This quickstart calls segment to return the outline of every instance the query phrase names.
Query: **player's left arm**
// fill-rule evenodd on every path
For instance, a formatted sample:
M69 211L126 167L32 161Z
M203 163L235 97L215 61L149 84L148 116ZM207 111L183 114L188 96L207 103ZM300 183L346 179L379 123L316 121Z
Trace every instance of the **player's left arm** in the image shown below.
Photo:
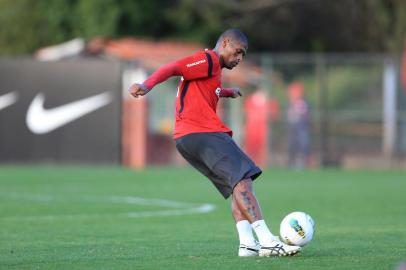
M240 90L240 88L236 87L232 87L234 88L219 88L216 90L216 94L220 97L227 97L236 98L240 96L242 96L242 94Z

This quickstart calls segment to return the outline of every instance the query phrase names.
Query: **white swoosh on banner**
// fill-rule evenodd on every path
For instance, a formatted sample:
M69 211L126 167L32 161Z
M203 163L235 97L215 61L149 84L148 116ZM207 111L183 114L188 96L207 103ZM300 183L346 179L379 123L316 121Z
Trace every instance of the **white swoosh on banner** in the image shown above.
M28 109L26 117L26 123L31 132L38 134L43 134L48 133L75 120L100 108L106 105L112 101L112 96L110 92L106 92L101 94L90 97L50 109L46 109L43 107L45 98L43 93L39 93L32 101Z
M12 92L5 94L1 96L0 97L0 110L1 110L13 104L17 101L18 96L17 92Z

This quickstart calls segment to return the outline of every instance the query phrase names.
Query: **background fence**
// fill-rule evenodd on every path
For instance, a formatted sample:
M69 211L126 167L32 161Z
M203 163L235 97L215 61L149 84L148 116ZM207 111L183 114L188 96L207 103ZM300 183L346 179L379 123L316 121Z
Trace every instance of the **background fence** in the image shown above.
M305 164L295 164L301 166L305 165L312 166L375 167L405 167L406 137L405 93L400 84L400 58L394 55L346 54L313 55L297 54L268 55L253 55L246 59L245 72L238 75L247 77L243 84L230 78L223 83L227 85L240 85L244 93L243 99L225 100L221 102L220 113L225 121L234 131L234 139L243 147L248 150L251 138L259 149L256 154L258 161L270 166L287 166L289 158L289 128L288 114L289 108L289 88L293 82L302 84L304 88L304 98L309 105L309 147L310 155ZM174 97L176 93L176 81L158 86L148 97L150 114L149 123L150 133L163 135L171 133L174 111ZM268 109L264 110L259 106L247 106L251 97L255 97L257 92L266 97ZM252 125L248 124L250 117L263 119ZM260 132L265 133L266 139L261 143ZM260 152L263 147L266 152L266 158ZM266 131L262 126L266 122ZM266 113L269 117L261 117Z
M348 168L355 167L406 167L406 95L400 84L400 57L393 55L350 54L325 55L285 54L281 55L263 54L249 56L243 65L235 70L224 72L224 85L241 86L244 96L240 99L221 99L218 112L224 120L234 131L234 139L262 166L289 166L299 167L335 166ZM0 105L0 160L4 162L121 163L122 155L135 150L138 156L143 156L146 165L165 165L184 164L183 159L177 154L172 141L175 101L178 77L158 86L143 99L146 114L140 118L137 111L131 111L126 117L126 108L120 100L120 91L126 92L129 82L141 81L150 71L143 68L142 63L123 63L107 60L76 59L69 61L42 63L32 60L2 59L0 63L0 97L8 99L9 104ZM44 110L51 110L62 105L110 92L107 102L98 108L60 127L45 133L37 132L30 127L27 119L28 109L37 95L42 93L47 97L42 105ZM145 147L128 148L123 135L130 134L127 140L131 143L133 133L125 132L129 122L146 121L141 126L134 126L137 136L145 136L138 141ZM290 96L299 85L305 89L298 106L293 106ZM292 124L302 109L306 113L297 127ZM129 70L135 70L137 76L127 77Z

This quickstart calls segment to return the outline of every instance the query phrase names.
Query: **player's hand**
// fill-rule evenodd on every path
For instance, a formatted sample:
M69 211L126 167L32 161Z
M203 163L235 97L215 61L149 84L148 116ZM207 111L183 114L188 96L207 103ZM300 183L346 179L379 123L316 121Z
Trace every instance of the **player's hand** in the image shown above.
M233 87L235 88L232 88L233 94L232 92L231 98L236 98L240 96L242 96L242 94L240 90L241 89L237 87Z
M142 84L134 83L129 89L130 94L134 97L137 98L140 96L143 96L149 92L149 91L146 86Z

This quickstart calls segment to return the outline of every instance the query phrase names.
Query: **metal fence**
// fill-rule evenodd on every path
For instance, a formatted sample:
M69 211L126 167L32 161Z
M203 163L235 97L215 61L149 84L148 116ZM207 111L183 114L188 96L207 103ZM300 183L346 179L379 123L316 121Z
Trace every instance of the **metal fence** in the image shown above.
M233 129L235 141L262 167L290 166L296 168L333 166L347 168L363 167L378 168L406 168L406 93L400 82L400 57L395 55L345 54L334 55L274 54L249 55L242 65L231 71L224 71L223 86L239 86L244 94L242 98L220 100L218 113L227 125ZM148 73L141 65L98 59L79 59L47 63L40 63L32 59L1 59L0 64L0 162L42 162L59 163L92 162L121 163L131 166L186 164L176 151L172 138L174 119L175 99L179 77L159 85L144 98L136 100L128 96L128 88L131 83L143 81ZM71 112L51 128L42 129L51 124L42 115L53 115L58 118L68 107ZM120 90L125 93L122 101Z
M283 166L304 167L333 166L349 168L360 167L406 167L406 95L400 84L400 57L395 55L373 54L331 54L325 55L285 54L281 55L262 54L251 56L245 60L245 67L237 67L240 71L238 76L245 76L244 80L225 79L224 84L241 86L244 95L243 99L224 100L220 102L219 113L223 119L234 131L234 139L256 160L264 166ZM158 86L148 97L149 111L149 133L151 138L170 136L173 124L174 112L174 102L177 80ZM293 138L303 131L292 128L288 115L292 105L289 100L289 93L293 83L302 85L304 89L304 100L308 106L308 122L303 124L308 136L306 149L302 151ZM173 147L169 143L166 153L170 158L165 161L174 164L179 160ZM252 105L253 100L266 102L266 107ZM292 162L292 154L300 160Z

